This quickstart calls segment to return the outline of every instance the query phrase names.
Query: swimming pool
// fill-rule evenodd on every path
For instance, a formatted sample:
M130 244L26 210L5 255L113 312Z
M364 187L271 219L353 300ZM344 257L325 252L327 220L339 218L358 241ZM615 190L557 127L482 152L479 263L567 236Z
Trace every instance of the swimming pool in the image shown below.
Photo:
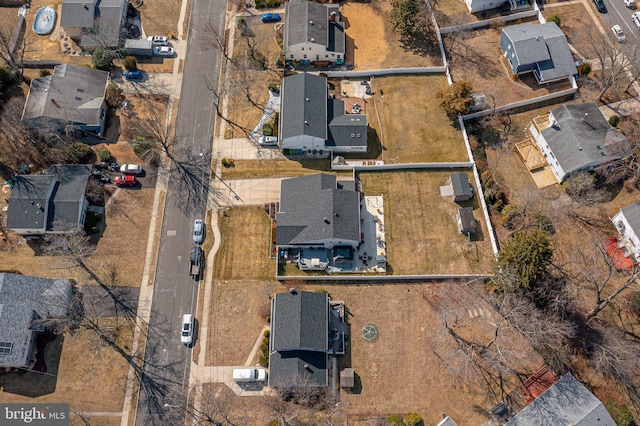
M45 35L50 33L53 29L55 23L56 15L55 10L51 7L41 7L37 12L34 20L33 29L36 34L41 35Z

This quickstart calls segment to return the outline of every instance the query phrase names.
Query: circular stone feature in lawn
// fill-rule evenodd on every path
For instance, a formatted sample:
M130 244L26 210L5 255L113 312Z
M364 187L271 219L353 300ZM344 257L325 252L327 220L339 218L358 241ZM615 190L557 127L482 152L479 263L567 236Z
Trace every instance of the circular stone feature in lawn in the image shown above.
M379 336L377 326L373 324L366 324L361 331L361 335L364 339L366 341L372 343L377 341Z

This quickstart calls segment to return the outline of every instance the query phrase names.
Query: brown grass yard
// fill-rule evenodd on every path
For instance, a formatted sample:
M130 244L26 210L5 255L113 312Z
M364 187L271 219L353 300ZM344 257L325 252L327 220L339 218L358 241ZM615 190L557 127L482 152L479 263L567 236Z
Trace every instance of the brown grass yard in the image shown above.
M340 174L330 170L330 166L329 159L311 159L296 161L282 158L282 159L248 160L234 160L234 167L222 168L222 178L227 179L250 178L288 176L294 177L321 173Z
M57 378L31 372L5 373L0 376L0 400L6 403L26 403L69 402L71 411L122 411L128 365L124 358L106 345L96 348L97 340L95 333L88 331L82 331L55 340L48 345L46 355L49 373L57 374ZM118 332L117 342L122 347L129 347L132 336L132 331L128 323L121 323L117 326L114 318L101 318L101 325L112 328Z
M434 95L437 90L448 87L444 75L423 76L381 77L372 80L371 85L374 96L368 99L366 111L369 126L374 129L384 148L382 153L385 163L469 161L461 133L453 127L440 107ZM381 133L375 107L377 107L382 125Z
M442 65L442 59L437 48L429 55L423 56L404 49L401 44L399 35L391 31L388 22L391 9L391 1L374 0L370 3L346 3L342 6L341 13L346 23L347 52L346 57L346 62L354 65L355 70L366 70L395 67L412 67Z
M547 18L552 15L557 14L561 20L561 28L567 37L568 42L579 52L588 59L594 59L592 52L593 49L590 44L588 36L590 32L594 31L595 25L600 24L600 22L595 23L583 4L574 4L566 5L559 3L557 4L547 5L542 12L543 16Z
M445 184L452 171L428 171L359 173L365 195L384 195L387 250L387 263L392 269L392 274L441 274L490 273L494 258L485 222L476 196L468 205L474 207L474 215L481 228L473 237L471 245L467 245L467 238L458 232L455 216L459 205L453 202L450 197L441 197L439 187Z
M255 50L266 56L268 69L264 70L256 69L248 61L250 50L247 42L248 38L242 35L241 31L236 28L235 35L233 57L239 62L236 66L228 65L231 69L227 71L229 79L225 84L227 85L228 117L230 121L236 124L232 129L227 122L227 128L231 130L230 137L246 137L259 122L263 114L262 109L255 105L264 105L269 97L268 85L274 82L280 84L282 77L280 72L273 68L280 53L280 48L276 41L276 37L283 37L274 31L274 25L261 23L257 18L247 20L252 37L251 42L255 44Z
M142 6L139 9L141 22L145 33L148 36L156 35L167 36L171 33L178 33L178 22L182 0L163 0L159 1L144 1ZM186 9L185 24L188 23L190 16L190 9ZM188 37L185 31L184 38Z
M270 242L270 220L261 207L238 207L225 210L220 218L220 226L222 238L220 249L216 255L215 264L216 278L220 280L232 280L236 279L249 280L255 279L262 280L272 279L275 275L275 259L269 259Z

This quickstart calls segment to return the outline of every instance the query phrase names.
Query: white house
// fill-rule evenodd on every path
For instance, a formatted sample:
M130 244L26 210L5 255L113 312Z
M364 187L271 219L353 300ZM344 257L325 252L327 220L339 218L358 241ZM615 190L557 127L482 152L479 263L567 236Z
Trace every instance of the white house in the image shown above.
M358 152L367 152L367 127L366 115L348 113L342 100L329 98L326 78L306 73L301 73L284 78L281 93L281 108L279 128L279 145L285 154L296 155L323 155L328 156L330 151L335 153Z
M554 109L549 113L547 121L533 121L529 129L537 144L555 176L560 184L570 173L593 170L597 167L618 161L630 152L629 144L625 136L617 129L611 128L594 101L575 104L566 104Z
M299 61L308 64L317 61L325 61L341 65L344 61L346 50L346 39L344 29L344 25L340 20L339 6L331 4L322 4L306 0L293 0L285 4L284 53L286 61Z
M612 219L613 223L620 235L618 239L618 244L625 248L633 257L636 262L640 261L640 202L636 202L622 208Z

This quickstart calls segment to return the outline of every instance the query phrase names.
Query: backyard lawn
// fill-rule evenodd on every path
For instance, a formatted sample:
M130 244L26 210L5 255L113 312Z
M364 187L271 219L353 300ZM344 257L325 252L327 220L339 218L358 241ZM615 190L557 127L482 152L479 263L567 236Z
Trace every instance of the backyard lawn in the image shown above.
M359 174L365 195L384 195L388 272L395 274L465 274L490 273L494 258L485 222L477 198L459 205L453 202L451 197L441 197L439 187L445 185L452 171L430 171L369 172ZM457 208L463 206L474 207L474 216L480 226L469 243L466 237L458 232L456 220Z
M434 95L436 91L447 87L447 81L443 75L422 76L382 77L371 80L373 96L367 100L367 123L376 131L378 138L383 146L382 157L386 163L429 162L461 162L469 161L461 132L454 128L439 105ZM382 126L381 133L376 112L377 108Z

